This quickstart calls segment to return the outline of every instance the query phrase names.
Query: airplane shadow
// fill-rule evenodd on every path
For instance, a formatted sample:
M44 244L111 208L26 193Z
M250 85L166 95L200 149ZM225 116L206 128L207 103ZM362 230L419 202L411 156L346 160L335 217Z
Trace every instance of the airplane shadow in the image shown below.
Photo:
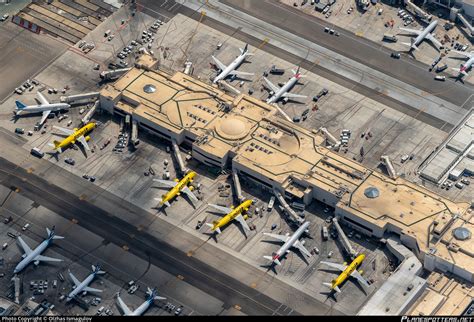
M267 273L271 270L275 275L278 275L278 272L276 270L276 265L272 262L268 264L263 264L259 266L263 268L267 268L266 274Z

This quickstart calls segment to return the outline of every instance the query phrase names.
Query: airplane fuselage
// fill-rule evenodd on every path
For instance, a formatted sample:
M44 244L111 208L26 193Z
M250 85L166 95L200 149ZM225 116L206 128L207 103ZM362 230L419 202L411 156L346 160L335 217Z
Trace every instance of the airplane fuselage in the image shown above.
M79 137L84 136L87 142L90 139L86 134L91 131L96 127L96 123L88 123L83 127L79 129L78 129L72 134L67 137L58 144L55 148L58 149L62 149L67 147L71 144L74 144Z
M274 253L272 257L273 261L277 260L277 261L288 252L290 248L294 245L296 241L298 241L301 236L308 228L310 224L310 222L306 222L302 225L301 225L289 239Z
M467 60L465 64L464 63L460 69L460 73L465 74L466 74L469 69L471 68L474 63L474 55Z
M351 275L353 271L357 269L358 266L362 263L365 258L365 254L361 254L354 259L351 264L347 266L347 267L337 278L332 281L332 289L336 288L337 287L343 283Z
M432 32L435 28L438 22L436 19L435 21L433 21L418 35L415 39L413 43L414 46L418 46L425 38L426 36Z
M242 214L247 211L252 204L252 200L245 200L245 201L235 208L228 214L215 223L214 224L212 228L213 231L226 225L235 219L237 216Z
M291 90L298 81L300 78L300 74L297 74L292 77L276 92L269 98L265 101L269 104L277 102L283 95Z
M52 238L48 238L42 242L28 255L22 260L17 265L14 270L14 274L18 273L26 267L30 262L34 261L37 256L42 254L43 251L48 247L51 242Z
M70 108L70 105L65 103L52 103L54 104L35 105L31 105L26 107L22 109L18 108L14 108L17 115L19 115L25 113L36 113L46 111L57 111Z
M83 281L68 294L66 301L69 301L73 299L76 295L81 293L85 287L87 287L93 280L97 274L94 272L90 274L83 280Z
M177 196L180 195L180 191L190 183L191 183L196 175L195 171L190 171L184 178L180 180L176 186L172 188L167 193L163 195L162 200L159 205L162 205L167 202L168 202Z
M221 80L225 79L230 73L239 67L241 63L245 60L247 52L245 52L240 55L230 64L223 70L216 77L213 81L214 84L216 84Z
M144 302L135 310L129 314L125 314L125 316L140 316L150 307L153 302L153 298L149 297L151 298L148 299Z

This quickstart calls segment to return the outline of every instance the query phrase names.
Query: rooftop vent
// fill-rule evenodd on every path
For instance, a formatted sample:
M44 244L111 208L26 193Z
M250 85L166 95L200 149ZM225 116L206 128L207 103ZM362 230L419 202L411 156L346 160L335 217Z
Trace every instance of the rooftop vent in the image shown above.
M378 189L374 187L367 187L369 188L365 189L364 194L367 198L372 198L370 199L377 198L379 195L380 194Z
M156 86L155 86L151 84L148 84L143 87L143 91L146 93L152 93L156 92Z
M457 240L462 240L460 241L466 240L471 238L471 233L469 229L465 227L460 227L456 228L452 231L453 235Z

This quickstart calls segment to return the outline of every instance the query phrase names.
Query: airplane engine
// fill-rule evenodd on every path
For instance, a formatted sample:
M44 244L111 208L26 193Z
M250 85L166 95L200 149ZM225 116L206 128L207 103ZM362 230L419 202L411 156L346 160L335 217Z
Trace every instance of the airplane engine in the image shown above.
M270 96L272 96L276 93L273 91L271 91L269 92Z
M288 97L284 97L283 99L283 103L286 104L289 100L289 98Z
M243 217L246 221L249 217L247 214L243 216Z
M34 260L34 264L35 266L39 265L40 261L36 260L35 262Z
M235 80L237 76L234 74L233 74L230 79L232 80L230 81L234 81Z
M305 243L305 240L303 240L299 243L302 245L306 244Z
M87 142L92 138L90 136L86 136L85 138Z
M194 186L190 185L189 188L192 192L193 191L195 190Z

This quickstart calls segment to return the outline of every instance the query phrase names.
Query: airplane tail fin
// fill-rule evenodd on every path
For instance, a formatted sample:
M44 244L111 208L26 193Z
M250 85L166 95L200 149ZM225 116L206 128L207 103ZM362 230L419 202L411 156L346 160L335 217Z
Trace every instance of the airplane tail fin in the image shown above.
M331 283L323 283L323 285L328 287L329 289L334 290L339 293L341 292L338 286L333 286L333 284Z
M15 103L16 105L18 110L22 110L26 108L27 106L20 101L18 100L16 100Z
M54 140L53 143L55 148L58 148L61 143L60 141Z
M96 274L100 274L102 275L106 273L105 271L100 270L100 266L98 264L97 266L93 265L92 266L92 271L96 273Z
M56 152L62 153L62 149L61 148L57 148L54 144L50 143L48 143L48 146L52 147L54 149L58 151Z
M218 233L216 234L220 234L221 232L220 228L218 227L214 229L215 225L215 223L206 223L207 227L208 226L216 232Z
M275 259L271 256L262 256L266 259L269 260L278 265L281 266L281 262L277 259Z
M46 228L46 229L48 236L49 237L53 239L64 239L64 237L63 236L55 235L54 229L54 225L51 231L49 228Z
M459 74L464 76L468 74L464 71L464 70L456 68L451 68L454 70L458 72L459 72Z

